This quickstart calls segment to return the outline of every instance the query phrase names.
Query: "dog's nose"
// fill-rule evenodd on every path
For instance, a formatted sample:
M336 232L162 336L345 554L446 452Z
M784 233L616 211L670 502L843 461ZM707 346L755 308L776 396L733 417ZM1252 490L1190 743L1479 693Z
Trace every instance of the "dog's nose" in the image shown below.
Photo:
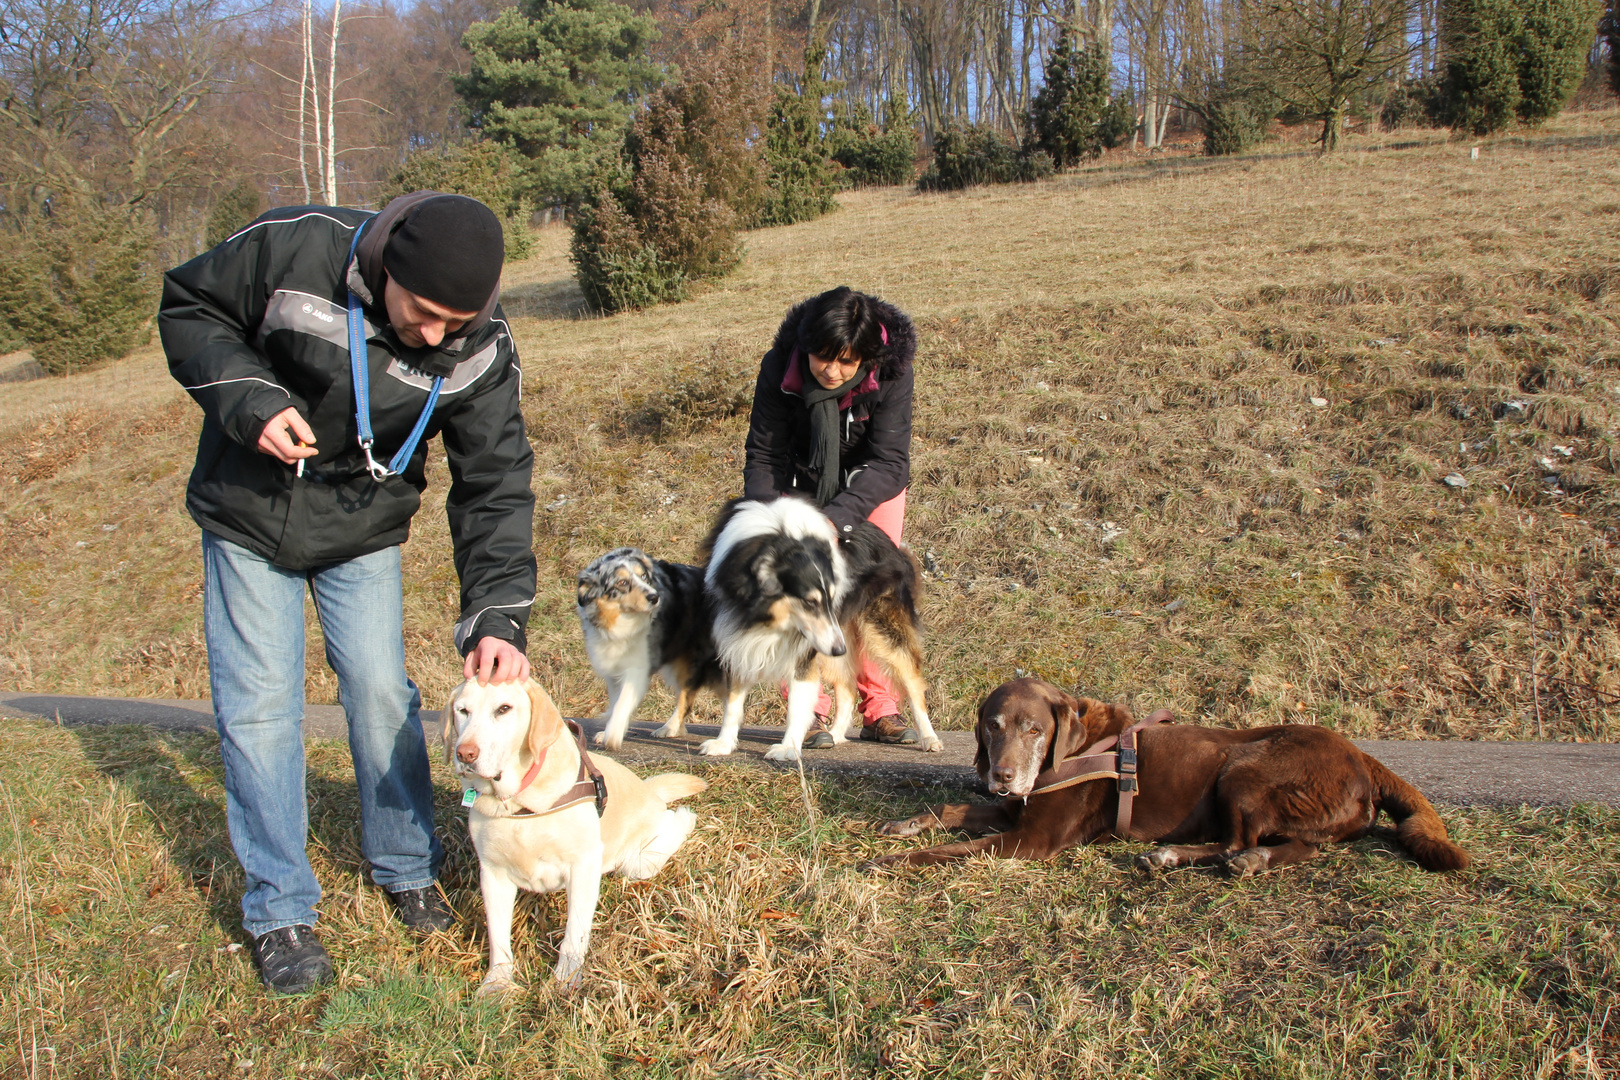
M464 742L458 745L456 749L456 756L459 761L464 764L471 764L476 761L479 753L478 747L474 744Z
M1017 771L1012 767L998 765L992 768L991 773L992 780L997 784L1003 786L1009 785L1015 777Z

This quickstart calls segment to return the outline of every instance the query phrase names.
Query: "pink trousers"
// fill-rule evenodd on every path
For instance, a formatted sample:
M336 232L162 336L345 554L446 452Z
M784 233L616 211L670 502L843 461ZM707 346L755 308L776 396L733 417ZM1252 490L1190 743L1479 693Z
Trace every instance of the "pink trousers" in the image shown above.
M859 707L865 721L868 725L885 716L899 714L899 699L887 676L871 661L863 661L857 672L857 687L859 694ZM907 494L906 490L875 508L868 518L897 544L901 543ZM833 700L823 689L814 708L819 717L828 717L832 714ZM785 698L786 684L782 687Z

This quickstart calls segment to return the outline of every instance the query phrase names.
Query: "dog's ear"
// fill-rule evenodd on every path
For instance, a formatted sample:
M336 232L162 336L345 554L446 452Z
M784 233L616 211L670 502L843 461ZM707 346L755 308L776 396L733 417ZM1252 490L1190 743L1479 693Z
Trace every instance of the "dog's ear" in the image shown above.
M447 767L454 764L454 747L459 733L454 708L464 686L465 682L452 690L441 712L442 741L444 762Z
M1088 731L1085 720L1091 702L1087 699L1076 698L1054 687L1051 691L1050 698L1054 727L1049 767L1054 767L1064 760L1079 753L1088 744Z
M989 761L984 731L986 721L985 716L985 710L990 700L988 697L985 702L981 703L975 728L977 748L974 761L975 774L982 778L988 777Z
M529 699L530 711L528 734L528 749L532 757L538 757L556 738L563 725L560 712L544 689L536 682L530 679L525 688Z
M762 553L754 565L755 576L763 596L773 598L783 595L784 589L779 577L775 552L768 550Z

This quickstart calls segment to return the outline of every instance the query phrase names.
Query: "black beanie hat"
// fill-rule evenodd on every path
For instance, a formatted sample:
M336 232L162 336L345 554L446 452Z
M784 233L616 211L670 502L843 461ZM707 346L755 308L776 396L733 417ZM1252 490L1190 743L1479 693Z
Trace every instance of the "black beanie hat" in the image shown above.
M455 311L480 311L497 288L504 255L502 226L493 212L478 200L459 195L438 195L412 207L388 241L383 253L383 265L391 279L409 292Z

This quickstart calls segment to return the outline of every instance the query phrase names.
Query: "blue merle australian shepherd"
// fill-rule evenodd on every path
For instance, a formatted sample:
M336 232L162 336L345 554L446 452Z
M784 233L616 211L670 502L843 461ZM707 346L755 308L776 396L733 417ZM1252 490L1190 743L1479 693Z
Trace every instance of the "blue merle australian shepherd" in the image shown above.
M596 735L596 744L615 751L621 747L630 719L648 691L651 675L657 671L677 696L675 708L667 723L652 733L658 737L682 735L696 693L707 686L726 702L727 716L739 724L748 687L734 689L719 662L711 630L712 616L701 567L654 560L635 547L622 547L603 554L578 575L577 608L591 665L608 687L605 729Z
M713 638L720 663L735 688L747 689L758 683L788 681L787 725L782 741L767 751L769 760L797 760L824 679L833 685L837 712L829 728L836 742L844 742L855 704L855 673L862 657L873 659L906 693L923 751L939 751L942 747L926 712L919 619L917 615L918 573L915 561L876 526L862 521L841 542L833 524L810 501L785 496L772 501L735 500L723 509L704 548L710 554L704 579L713 614ZM700 744L701 754L724 755L735 750L742 711L727 708L719 736Z

